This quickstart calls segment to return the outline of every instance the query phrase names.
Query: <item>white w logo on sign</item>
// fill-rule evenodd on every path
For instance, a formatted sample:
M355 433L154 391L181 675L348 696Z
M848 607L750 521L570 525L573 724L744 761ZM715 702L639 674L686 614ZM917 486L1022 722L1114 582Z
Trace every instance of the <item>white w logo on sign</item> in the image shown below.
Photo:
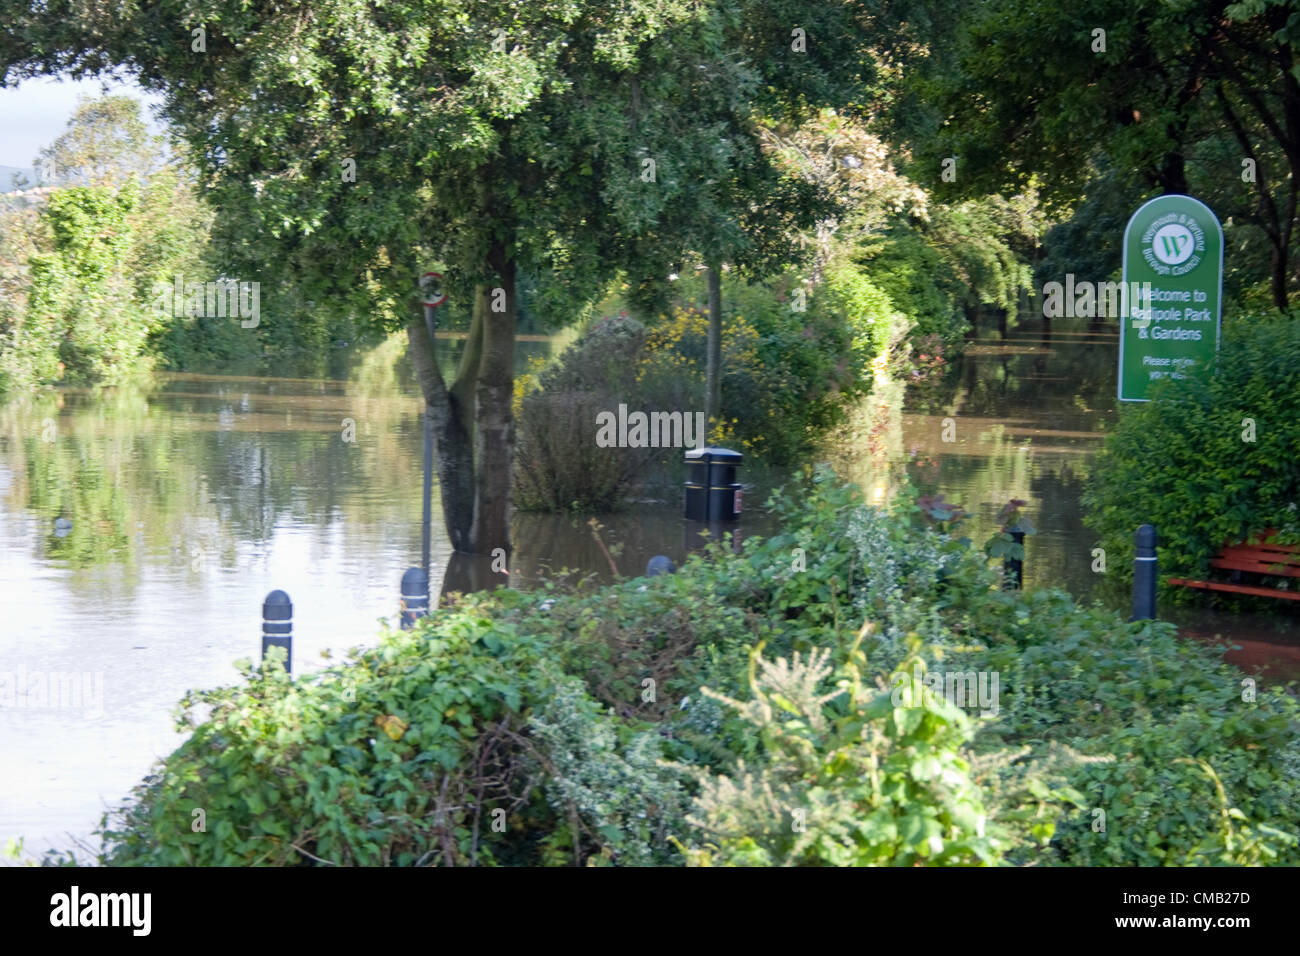
M1188 228L1180 224L1169 224L1158 230L1153 238L1152 248L1158 260L1168 265L1177 265L1188 259L1193 252L1194 242L1192 234Z

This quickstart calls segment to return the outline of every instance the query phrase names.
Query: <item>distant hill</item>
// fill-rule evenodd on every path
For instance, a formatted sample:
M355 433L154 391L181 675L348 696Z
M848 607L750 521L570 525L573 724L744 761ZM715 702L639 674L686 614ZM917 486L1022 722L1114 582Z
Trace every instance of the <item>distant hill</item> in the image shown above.
M34 185L38 182L34 169L27 167L17 167L0 165L0 195L14 190L13 179L14 174L24 174L28 179L30 184Z

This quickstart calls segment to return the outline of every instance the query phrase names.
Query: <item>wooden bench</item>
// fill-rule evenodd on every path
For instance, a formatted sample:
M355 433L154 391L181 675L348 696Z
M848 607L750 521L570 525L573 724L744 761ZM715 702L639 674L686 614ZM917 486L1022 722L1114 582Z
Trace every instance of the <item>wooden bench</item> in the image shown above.
M1170 584L1210 590L1294 600L1300 600L1300 591L1239 584L1242 573L1300 578L1300 547L1282 545L1270 542L1276 535L1276 530L1262 532L1260 544L1225 545L1209 563L1213 568L1232 572L1232 583L1216 581L1202 581L1179 578L1169 578Z

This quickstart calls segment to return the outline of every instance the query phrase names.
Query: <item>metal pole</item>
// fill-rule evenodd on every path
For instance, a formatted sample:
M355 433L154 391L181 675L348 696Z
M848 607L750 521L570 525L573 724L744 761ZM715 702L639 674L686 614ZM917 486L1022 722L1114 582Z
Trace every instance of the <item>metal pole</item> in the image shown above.
M267 595L263 605L262 658L264 660L269 647L282 647L286 650L285 665L286 672L291 673L292 635L292 604L287 593L281 590L274 590Z
M427 579L430 572L431 536L431 494L433 463L433 426L430 406L426 404L424 414L424 467L422 497L422 529L421 566ZM424 311L426 324L432 345L436 327L435 315L436 306L424 305Z
M431 536L431 500L433 441L433 426L430 407L426 405L424 415L424 466L422 500L422 527L421 566L427 578L430 568Z
M1158 573L1157 546L1157 537L1155 527L1150 524L1144 524L1137 529L1135 536L1136 552L1134 570L1133 597L1133 615L1129 621L1152 620L1156 615L1156 589Z

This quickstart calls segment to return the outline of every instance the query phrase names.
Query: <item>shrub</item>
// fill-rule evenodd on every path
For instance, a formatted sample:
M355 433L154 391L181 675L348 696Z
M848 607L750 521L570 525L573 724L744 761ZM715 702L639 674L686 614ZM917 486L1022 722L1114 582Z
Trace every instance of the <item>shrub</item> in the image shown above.
M892 516L862 505L858 495L822 472L803 496L776 495L773 503L783 514L783 533L763 543L751 541L716 586L725 599L758 607L774 620L765 645L783 655L824 645L842 665L853 642L847 624L866 617L875 627L863 647L877 674L897 670L915 637L924 641L927 657L963 671L985 671L1000 674L1000 713L979 721L969 750L993 822L999 822L1009 862L1069 865L1184 865L1198 863L1300 862L1291 810L1300 797L1300 707L1284 687L1243 693L1243 674L1221 660L1221 649L1180 638L1172 625L1159 622L1126 623L1110 610L1080 607L1061 590L1003 591L998 566L989 567L982 552L928 526L917 505L904 494ZM723 720L713 734L732 755L754 756L752 727ZM705 675L735 697L741 689L735 665ZM1203 760L1221 780L1223 796L1197 764L1173 764L1183 756ZM793 548L805 549L807 571L792 570Z
M765 284L746 285L734 280L723 283L721 419L709 436L712 443L730 443L770 464L790 464L805 456L822 436L845 420L856 399L871 389L870 362L881 346L873 336L879 301L866 302L820 289L806 299L806 311L796 312L791 305L792 281L787 276ZM652 328L636 379L641 387L661 394L674 382L688 407L703 409L706 376L707 312L702 308L697 279L679 281L678 304Z
M244 663L245 684L187 696L177 720L192 735L121 809L104 817L102 862L113 865L285 865L320 863L364 865L500 865L582 860L598 851L613 862L679 862L663 835L679 806L673 774L658 767L658 741L614 721L575 683L539 658L540 642L489 616L487 605L470 602L409 632L387 633L379 647L354 654L347 665L289 683L273 654L262 669Z
M590 590L497 591L436 610L410 632L385 633L380 644L323 673L288 680L276 667L246 668L243 684L187 696L180 718L191 737L102 824L102 862L124 864L660 865L917 864L1153 865L1299 863L1293 808L1300 803L1300 705L1283 687L1254 687L1212 647L1179 638L1172 624L1129 622L1099 607L1082 608L1061 590L1008 591L982 551L944 531L906 494L890 512L864 505L857 491L819 470L808 484L774 496L782 533L690 558L678 573ZM915 699L905 677L946 671L995 673L1000 690L979 717L940 697Z
M1276 315L1243 316L1226 325L1225 337L1212 372L1158 383L1151 402L1126 406L1092 469L1092 480L1084 495L1087 525L1099 533L1111 566L1124 576L1130 575L1134 531L1144 522L1156 525L1161 572L1200 578L1208 571L1208 561L1224 543L1235 543L1270 527L1282 531L1281 541L1300 542L1300 423L1287 401L1300 395L1300 319ZM1249 439L1247 418L1253 421L1253 442Z
M79 384L120 382L141 358L151 322L148 306L134 296L134 278L126 267L134 237L130 215L139 203L139 190L133 183L116 190L103 187L75 187L52 192L39 217L48 237L48 249L31 254L27 317L21 331L30 344L34 336L44 341L44 356L30 363L35 381L46 382L60 379Z
M885 354L896 348L909 329L910 321L895 308L888 295L875 284L864 270L840 264L828 270L824 289L818 291L833 312L844 316L852 334L852 347L859 367L865 367L877 355Z
M659 478L665 466L678 463L681 449L600 448L595 444L596 414L626 405L630 412L679 412L685 417L704 411L708 314L690 298L702 289L699 279L680 279L677 306L648 328L622 314L599 321L549 367L522 377L517 388L515 502L525 510L612 511L635 489ZM831 282L808 299L805 312L791 309L789 277L750 286L730 278L724 283L721 412L709 428L709 443L731 445L770 464L790 464L808 453L822 435L844 422L857 397L870 390L870 361L900 337L902 317L889 310L886 297L851 270L840 268Z
M616 412L620 402L639 408L622 387L642 350L646 334L641 324L623 315L602 319L537 377L536 387L520 397L516 422L514 501L523 510L561 511L566 510L613 511L637 483L658 449L602 448L596 444L597 414L606 411Z
M711 695L736 710L763 740L768 757L756 770L740 762L731 776L698 771L701 789L691 821L710 843L686 854L696 865L952 865L997 863L1003 843L986 832L987 814L968 759L960 752L973 734L968 717L939 697L913 700L910 686L896 708L888 690L873 693L862 685L860 667L866 660L855 645L838 673L840 690L822 694L819 685L832 674L828 651L814 651L807 661L757 658L752 700L743 703L715 693ZM837 712L829 705L842 698L845 705Z

